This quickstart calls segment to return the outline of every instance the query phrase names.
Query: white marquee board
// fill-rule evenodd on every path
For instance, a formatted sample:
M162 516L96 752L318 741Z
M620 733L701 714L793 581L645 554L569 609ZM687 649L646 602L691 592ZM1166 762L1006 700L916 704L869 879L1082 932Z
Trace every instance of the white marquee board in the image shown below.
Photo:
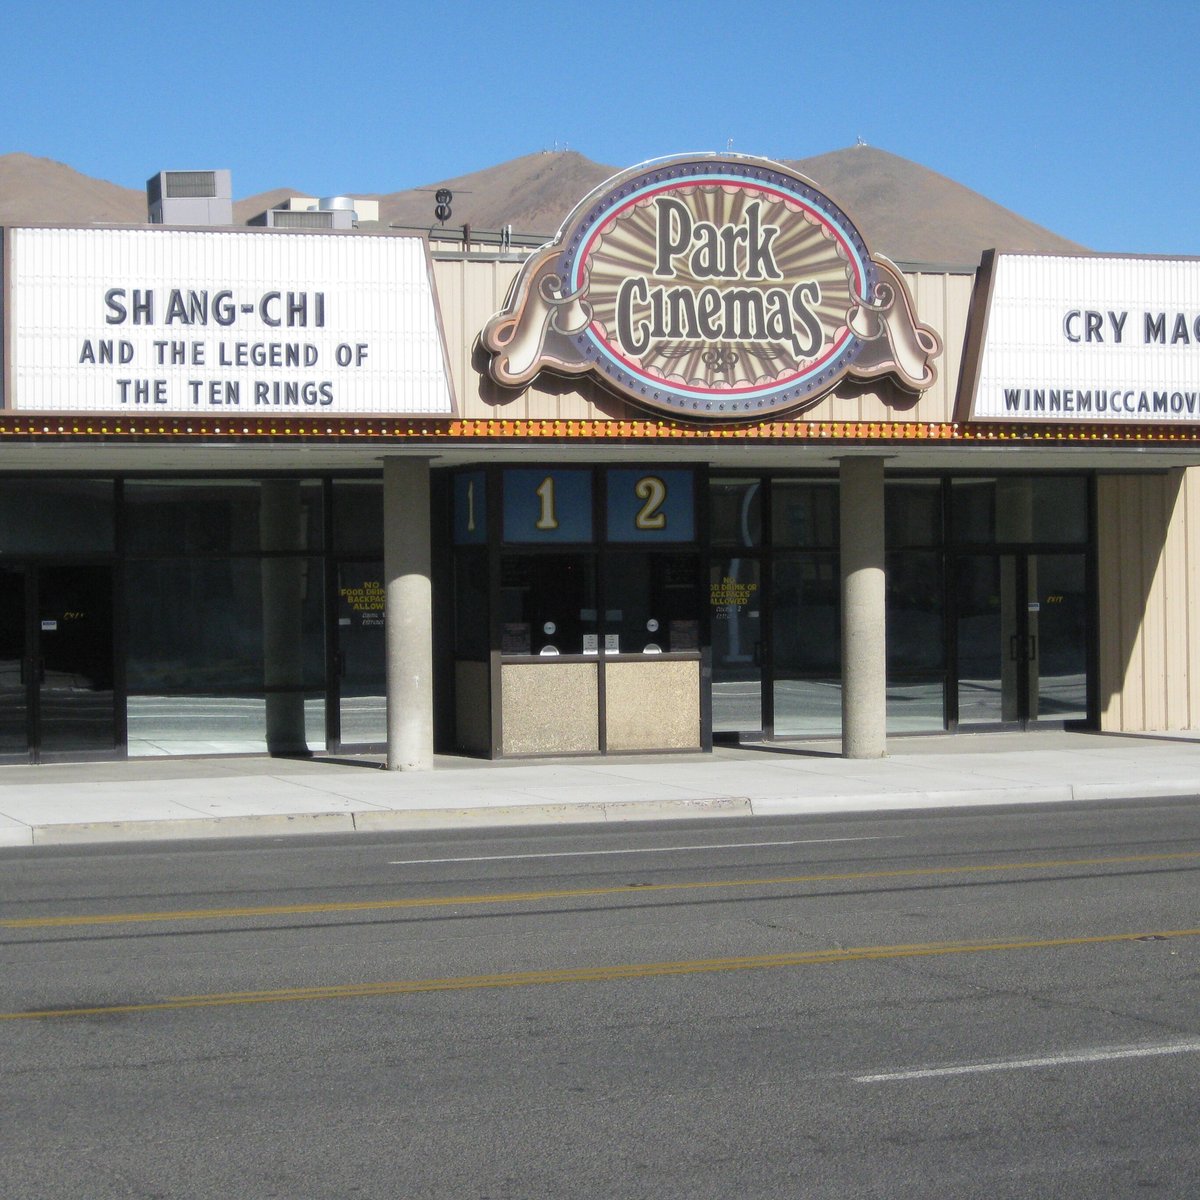
M1126 423L1200 423L1200 260L1119 257L998 254L994 258L983 324L974 388L970 388L970 420Z
M7 296L8 408L20 412L225 415L285 417L384 415L450 416L454 407L425 244L416 237L239 231L152 229L15 228L8 232Z

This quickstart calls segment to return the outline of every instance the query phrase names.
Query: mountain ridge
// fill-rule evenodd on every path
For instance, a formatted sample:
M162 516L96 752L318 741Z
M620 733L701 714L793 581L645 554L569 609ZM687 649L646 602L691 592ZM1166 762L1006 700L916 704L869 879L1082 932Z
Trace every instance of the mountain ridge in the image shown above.
M837 202L860 230L871 249L899 261L974 265L985 249L1038 252L1077 253L1086 247L1043 227L931 169L878 148L860 145L805 158L783 160ZM593 189L619 171L573 151L540 151L419 187L384 193L350 193L379 203L382 225L428 230L438 226L433 214L435 190L446 188L454 193L449 225L495 230L510 224L516 232L551 236L574 206ZM17 152L0 155L0 224L145 224L145 192L90 177L54 160ZM234 201L235 222L242 224L291 195L315 195L310 191L276 188Z

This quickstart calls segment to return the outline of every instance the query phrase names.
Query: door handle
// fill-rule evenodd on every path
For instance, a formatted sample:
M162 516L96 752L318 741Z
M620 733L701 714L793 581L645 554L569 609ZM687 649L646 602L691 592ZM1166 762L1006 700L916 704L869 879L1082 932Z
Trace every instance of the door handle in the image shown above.
M1009 651L1010 661L1018 661L1019 655L1018 649L1019 635L1014 633L1010 638L1010 642Z
M1037 635L1031 635L1028 639L1029 645L1028 661L1037 661Z

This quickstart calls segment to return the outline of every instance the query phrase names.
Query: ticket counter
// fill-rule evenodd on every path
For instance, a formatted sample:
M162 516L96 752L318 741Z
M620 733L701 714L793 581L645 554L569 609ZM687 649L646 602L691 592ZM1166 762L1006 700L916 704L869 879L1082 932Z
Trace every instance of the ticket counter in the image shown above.
M702 701L707 631L697 500L702 491L694 469L510 468L457 472L452 487L455 600L454 640L457 748L500 755L583 754L704 748L707 736Z

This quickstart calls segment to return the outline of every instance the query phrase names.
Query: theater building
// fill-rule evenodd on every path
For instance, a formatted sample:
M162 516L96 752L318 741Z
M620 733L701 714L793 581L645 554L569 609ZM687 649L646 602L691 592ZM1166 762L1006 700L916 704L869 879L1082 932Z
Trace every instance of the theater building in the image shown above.
M0 762L179 754L385 751L393 768L428 768L435 752L493 757L697 751L721 742L837 738L848 756L879 756L897 735L1053 726L1116 731L1190 729L1200 718L1200 261L998 250L966 264L894 262L877 252L834 196L780 163L708 154L643 163L582 196L552 242L522 248L520 237L452 240L283 218L235 228L211 196L187 196L198 212L170 219L172 187L203 193L202 172L151 181L158 223L135 227L10 227L3 232L3 407L0 411Z

